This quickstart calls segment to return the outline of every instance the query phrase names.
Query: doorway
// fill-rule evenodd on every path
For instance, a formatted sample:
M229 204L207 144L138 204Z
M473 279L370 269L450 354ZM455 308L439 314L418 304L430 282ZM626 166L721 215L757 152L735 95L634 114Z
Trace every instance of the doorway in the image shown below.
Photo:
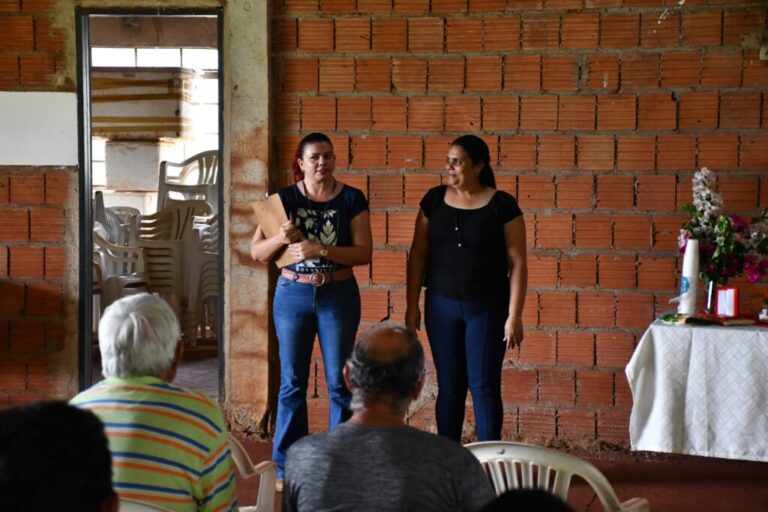
M85 388L101 379L97 324L104 309L120 297L144 291L159 295L170 304L180 321L185 353L174 384L223 397L222 319L223 307L223 236L221 151L223 146L222 93L222 14L220 9L122 10L78 9L77 17L79 98L80 110L80 369L80 388Z

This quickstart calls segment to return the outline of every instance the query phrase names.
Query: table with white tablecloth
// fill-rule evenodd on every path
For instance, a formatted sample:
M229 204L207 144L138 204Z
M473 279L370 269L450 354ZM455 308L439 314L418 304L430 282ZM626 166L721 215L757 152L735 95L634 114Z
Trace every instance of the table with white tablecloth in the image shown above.
M657 320L644 334L625 370L633 396L633 406L630 421L630 442L633 450L666 452L746 460L768 461L768 328L757 326L724 327L714 326L666 325Z

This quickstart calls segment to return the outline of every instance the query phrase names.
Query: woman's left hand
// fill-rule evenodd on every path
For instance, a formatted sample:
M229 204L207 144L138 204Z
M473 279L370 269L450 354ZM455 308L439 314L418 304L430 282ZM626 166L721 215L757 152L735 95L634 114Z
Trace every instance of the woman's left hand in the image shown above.
M522 344L524 333L522 319L519 317L514 317L510 315L505 322L504 331L504 340L507 345L507 349L511 349Z
M308 240L304 239L299 242L288 245L288 251L295 261L301 261L312 258L318 257L322 248L322 245L315 241Z

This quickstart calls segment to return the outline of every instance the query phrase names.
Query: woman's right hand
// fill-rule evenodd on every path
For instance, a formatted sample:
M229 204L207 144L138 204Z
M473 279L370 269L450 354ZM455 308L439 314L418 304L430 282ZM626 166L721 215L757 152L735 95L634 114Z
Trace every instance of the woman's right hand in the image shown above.
M286 245L300 241L302 238L301 232L297 229L291 220L289 220L280 226L277 236L280 243Z
M421 327L421 310L418 307L414 308L406 308L405 321L406 328L410 331L415 335Z

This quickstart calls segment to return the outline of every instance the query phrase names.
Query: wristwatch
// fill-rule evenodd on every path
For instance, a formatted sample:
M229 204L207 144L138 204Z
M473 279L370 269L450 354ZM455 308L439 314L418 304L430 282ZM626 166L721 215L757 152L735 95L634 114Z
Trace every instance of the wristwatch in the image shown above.
M320 251L320 256L324 258L327 258L328 256L328 251L326 246L324 245L323 245L321 250Z

